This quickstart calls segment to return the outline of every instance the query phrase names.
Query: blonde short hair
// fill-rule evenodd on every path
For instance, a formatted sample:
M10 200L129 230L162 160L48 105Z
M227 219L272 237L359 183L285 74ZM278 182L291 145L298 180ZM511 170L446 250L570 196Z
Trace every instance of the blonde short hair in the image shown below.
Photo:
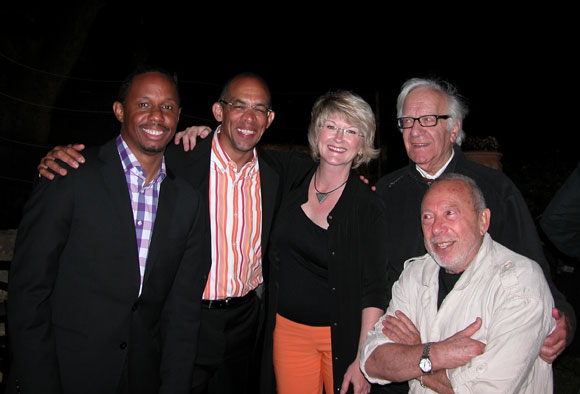
M313 159L319 160L318 142L321 128L324 123L331 117L337 115L342 117L348 122L357 127L363 135L361 138L363 139L361 154L356 156L353 162L352 168L356 168L362 164L367 164L373 159L377 158L379 154L379 149L374 149L374 141L376 129L375 115L370 106L366 101L356 94L349 91L340 90L326 93L317 99L311 111L311 121L308 130L308 141Z

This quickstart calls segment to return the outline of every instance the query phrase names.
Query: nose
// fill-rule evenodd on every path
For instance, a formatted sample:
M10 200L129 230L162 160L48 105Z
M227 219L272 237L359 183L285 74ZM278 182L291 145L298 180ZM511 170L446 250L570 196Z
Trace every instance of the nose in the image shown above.
M164 117L163 112L160 107L153 106L149 115L150 119L158 122L163 121Z
M247 107L243 113L242 112L241 118L246 121L252 121L256 119L256 114L254 109L250 107Z
M445 229L445 226L444 221L436 216L433 221L433 222L431 230L433 234L434 235L438 235L442 233Z
M421 135L424 131L423 127L420 125L418 120L415 120L414 124L413 125L409 130L409 131L412 136L416 136Z
M337 128L335 134L334 138L335 140L340 142L341 141L344 139L344 129L340 128Z

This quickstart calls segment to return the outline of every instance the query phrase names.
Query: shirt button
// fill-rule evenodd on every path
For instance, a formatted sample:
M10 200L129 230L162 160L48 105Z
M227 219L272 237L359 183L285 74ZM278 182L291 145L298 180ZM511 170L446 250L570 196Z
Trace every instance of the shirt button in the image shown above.
M142 221L140 220L138 220L137 223L137 225L141 226L142 225Z
M334 250L333 252L332 250L331 255L334 256L335 254Z
M328 220L332 220L333 219L332 215L329 215L328 218Z
M338 322L333 322L333 326L337 327L338 326Z
M127 348L127 344L126 342L122 342L119 347L120 347L121 350L123 350Z

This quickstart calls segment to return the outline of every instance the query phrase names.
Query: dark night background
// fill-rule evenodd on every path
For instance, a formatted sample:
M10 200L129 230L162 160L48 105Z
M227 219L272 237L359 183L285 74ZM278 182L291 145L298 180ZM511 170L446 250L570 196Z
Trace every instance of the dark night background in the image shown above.
M460 19L438 10L378 10L362 3L355 7L325 9L315 12L307 7L253 4L224 14L228 5L191 3L185 9L162 3L146 9L145 3L125 3L94 0L67 4L45 3L41 6L6 4L0 6L0 119L0 229L17 228L22 206L31 188L38 161L53 145L80 142L90 145L102 143L118 134L119 126L111 111L120 80L139 63L155 63L178 73L183 106L180 127L203 124L215 126L211 110L225 80L240 71L253 71L263 76L270 84L277 118L262 139L265 144L305 144L310 108L316 98L330 89L350 89L361 95L375 110L378 122L377 144L382 148L381 159L366 171L371 181L407 163L400 132L395 127L395 102L401 83L412 76L440 77L456 85L471 110L463 125L468 136L495 136L499 142L504 172L518 185L536 219L580 159L577 150L577 105L572 98L577 89L577 38L573 35L575 23L567 20L570 10L536 10L512 13L473 9ZM558 255L553 262L557 285L575 302L575 274L561 272L561 265L574 263Z

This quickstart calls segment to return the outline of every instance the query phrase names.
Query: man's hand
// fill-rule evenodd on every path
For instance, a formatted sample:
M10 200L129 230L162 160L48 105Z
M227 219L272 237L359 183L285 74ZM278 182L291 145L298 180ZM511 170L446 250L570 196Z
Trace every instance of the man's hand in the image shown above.
M556 308L552 308L552 316L556 321L556 326L553 332L547 336L541 350L540 357L546 362L550 364L564 351L568 335L571 330L571 325L568 318Z
M58 164L54 159L58 159L66 163L73 168L78 168L80 163L84 163L85 159L79 152L85 149L84 144L71 144L64 146L57 146L47 153L47 155L41 159L40 163L37 167L39 173L39 177L42 176L50 180L53 180L56 172L62 176L66 176L67 171Z
M211 128L204 126L192 126L187 128L183 131L177 132L174 139L174 142L177 146L182 140L184 151L193 150L196 144L196 139L199 135L200 138L206 138L211 132Z
M354 394L366 394L370 393L370 383L366 379L360 370L358 357L348 368L344 376L342 384L340 393L343 394L347 392L350 384L352 383L353 389Z
M397 310L395 312L395 316L386 316L382 323L383 325L383 333L394 342L407 345L416 345L421 344L421 338L419 332L411 320L402 312Z
M360 175L359 177L365 184L369 185L369 181L364 175ZM374 185L370 187L372 191L376 191L376 185L375 187Z
M439 394L453 394L454 392L450 382L447 376L445 368L434 373L429 375L423 375L422 380L423 384Z
M431 358L436 369L450 369L459 367L464 365L474 357L483 353L485 349L485 344L471 338L482 326L482 320L478 317L475 321L463 330L458 332L452 336L440 342L433 343L431 350Z

